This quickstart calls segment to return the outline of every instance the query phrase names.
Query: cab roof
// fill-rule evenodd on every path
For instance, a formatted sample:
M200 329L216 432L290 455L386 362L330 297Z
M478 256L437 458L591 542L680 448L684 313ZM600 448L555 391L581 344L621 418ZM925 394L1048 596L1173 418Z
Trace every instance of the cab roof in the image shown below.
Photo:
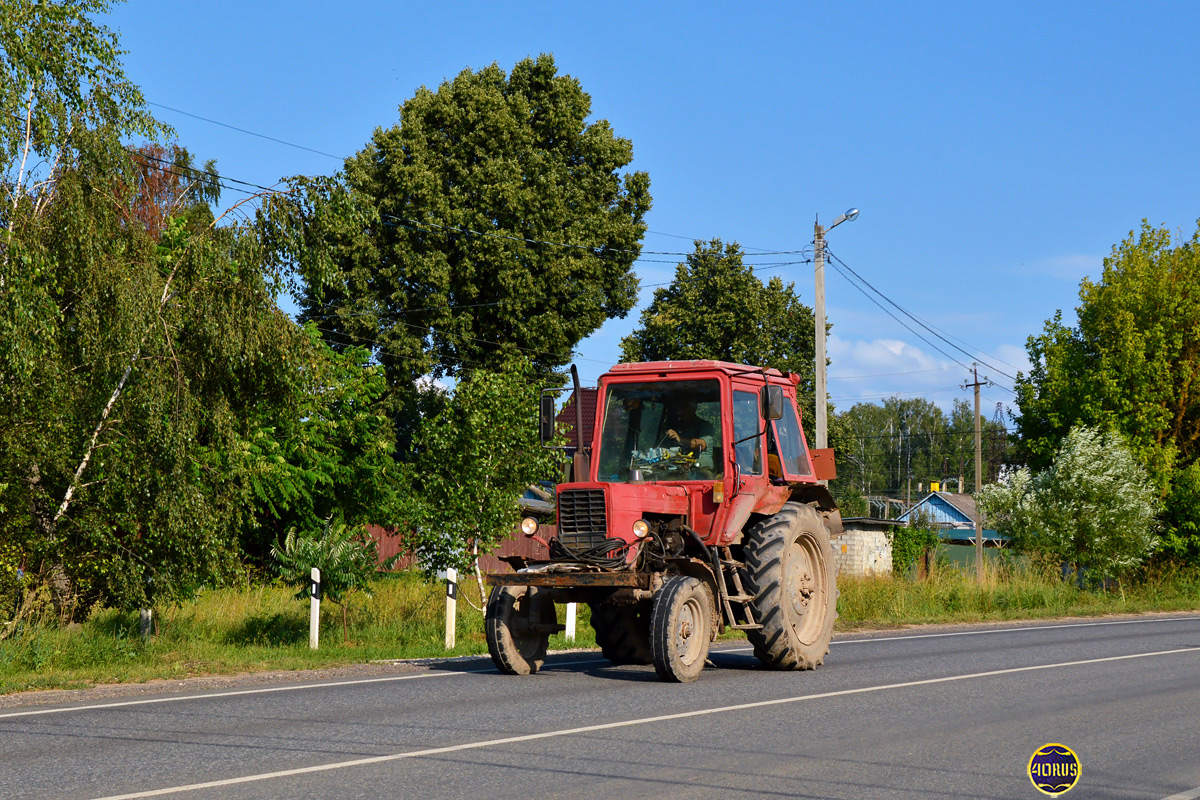
M785 380L783 373L773 368L764 369L760 367L716 360L703 359L701 360L676 360L617 364L610 369L608 374L619 375L672 372L721 371L731 375L748 373L761 374Z

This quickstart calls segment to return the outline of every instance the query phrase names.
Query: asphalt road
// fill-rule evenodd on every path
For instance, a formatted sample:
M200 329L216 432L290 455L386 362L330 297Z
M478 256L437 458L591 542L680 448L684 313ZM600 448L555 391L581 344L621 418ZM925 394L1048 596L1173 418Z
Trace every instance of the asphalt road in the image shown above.
M651 668L611 668L594 653L553 655L541 675L524 678L499 675L486 661L449 663L388 676L325 683L283 684L223 692L129 698L70 706L10 708L0 711L0 798L182 797L187 798L655 798L1040 798L1024 771L1034 750L1049 742L1063 743L1079 755L1083 776L1067 798L1200 798L1200 616L1182 616L847 638L836 641L825 666L811 673L761 671L746 647L724 646L696 684L661 684Z

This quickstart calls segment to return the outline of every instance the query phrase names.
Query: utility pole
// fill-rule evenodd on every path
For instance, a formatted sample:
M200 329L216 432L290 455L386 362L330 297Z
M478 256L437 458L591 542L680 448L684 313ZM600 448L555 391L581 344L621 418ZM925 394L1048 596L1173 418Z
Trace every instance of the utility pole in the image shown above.
M819 219L814 222L814 253L815 297L814 306L815 330L815 449L828 448L827 427L827 409L828 399L827 386L825 298L825 276L824 272L825 256L825 234L843 222L855 220L860 212L852 208L840 216L827 228L820 225Z
M974 491L977 497L980 490L982 481L982 465L980 391L980 386L989 383L985 375L984 381L979 380L977 364L973 363L973 383L965 384L963 388L969 386L974 388L974 433L975 455L975 478ZM984 577L982 532L982 514L976 500L975 513L975 546L977 565L977 579L982 583Z
M825 309L824 236L826 229L821 226L818 220L814 222L814 251L815 297L814 307L815 329L815 449L827 448L826 330Z

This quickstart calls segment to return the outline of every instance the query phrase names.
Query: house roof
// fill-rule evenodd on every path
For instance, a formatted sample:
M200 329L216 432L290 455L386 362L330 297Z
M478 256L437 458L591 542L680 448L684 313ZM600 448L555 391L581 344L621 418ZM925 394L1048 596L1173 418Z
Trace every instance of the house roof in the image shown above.
M598 392L597 388L581 388L580 393L583 418L582 422L584 445L589 447L593 437ZM576 418L575 413L575 393L573 392L556 417L556 423L565 426L566 430L567 446L578 449L579 445L575 431Z
M958 540L963 538L961 532L966 531L968 538L973 539L976 509L975 499L972 495L939 491L930 493L919 501L912 507L897 517L898 521L908 521L919 512L924 512L930 516L934 524L940 528L939 534L943 539ZM985 543L1006 540L1010 537L998 534L996 530L983 529L983 537Z
M938 491L930 493L919 501L911 508L897 518L906 521L913 515L922 510L932 515L934 522L959 526L974 526L976 505L972 495Z

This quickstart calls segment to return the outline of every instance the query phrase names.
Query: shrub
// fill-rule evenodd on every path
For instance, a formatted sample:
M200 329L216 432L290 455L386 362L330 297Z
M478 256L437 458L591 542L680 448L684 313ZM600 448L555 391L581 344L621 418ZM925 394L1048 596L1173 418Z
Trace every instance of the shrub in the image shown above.
M940 541L937 529L929 515L924 512L917 512L906 526L893 528L888 534L892 549L893 573L898 576L906 575L928 549L937 547Z
M1032 476L1027 469L1019 470L1002 483L985 487L977 498L991 525L1012 537L1014 547L1044 562L1063 565L1065 571L1093 584L1121 577L1153 553L1159 542L1154 532L1158 501L1147 473L1118 434L1077 425L1064 438L1049 470Z
M296 599L308 597L311 571L314 567L320 570L322 595L342 608L344 639L348 640L348 605L352 596L359 591L370 598L370 581L378 569L377 543L360 527L346 525L332 515L326 520L320 535L309 533L298 535L294 527L288 530L281 549L273 545L271 551L280 578L288 585L297 587Z

